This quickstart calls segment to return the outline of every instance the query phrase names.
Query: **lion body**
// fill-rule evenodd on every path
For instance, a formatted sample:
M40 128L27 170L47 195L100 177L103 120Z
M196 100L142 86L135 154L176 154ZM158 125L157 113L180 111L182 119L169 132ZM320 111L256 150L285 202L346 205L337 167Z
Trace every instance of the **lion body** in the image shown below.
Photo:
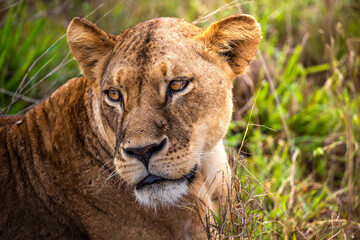
M116 37L106 33L87 20L75 18L68 29L68 39L71 50L79 64L84 76L70 80L51 95L22 116L0 118L0 183L2 187L0 191L0 238L5 239L59 239L185 239L204 239L206 235L202 228L198 213L191 207L199 201L208 209L215 211L219 201L227 197L230 173L222 140L231 118L232 104L231 85L235 74L241 73L254 55L261 38L259 28L254 19L248 16L242 15L224 19L204 32L198 28L182 20L170 18L155 19L135 26ZM169 87L173 81L184 83L184 90L172 91ZM120 98L113 100L109 97L109 90ZM232 37L237 34L238 44Z

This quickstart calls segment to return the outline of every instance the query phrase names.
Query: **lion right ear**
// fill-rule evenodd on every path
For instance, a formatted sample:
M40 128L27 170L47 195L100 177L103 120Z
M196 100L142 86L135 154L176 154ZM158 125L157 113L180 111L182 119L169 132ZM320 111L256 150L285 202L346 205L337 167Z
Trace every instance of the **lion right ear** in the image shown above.
M103 72L105 67L106 61L111 53L115 45L115 37L111 35L106 33L101 29L91 22L83 18L75 17L71 22L68 28L67 33L67 38L70 49L74 57L78 62L82 71L83 75L89 78L96 80L101 78Z
M235 74L242 74L252 59L253 59L261 41L261 31L260 26L253 17L246 15L233 15L218 21L210 25L198 38L202 40L209 49L224 57Z

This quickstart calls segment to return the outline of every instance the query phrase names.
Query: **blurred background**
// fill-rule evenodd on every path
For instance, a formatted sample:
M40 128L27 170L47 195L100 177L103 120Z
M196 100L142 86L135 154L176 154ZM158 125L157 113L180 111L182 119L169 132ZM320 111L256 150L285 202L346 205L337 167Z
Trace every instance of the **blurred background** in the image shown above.
M65 36L67 27L72 18L77 16L86 17L111 34L119 34L127 28L143 21L162 16L179 17L203 27L223 17L237 13L246 13L254 16L262 26L263 39L256 57L246 74L237 77L234 82L234 115L226 139L229 155L234 160L236 204L231 205L231 218L229 222L214 215L217 225L209 231L209 237L237 239L360 239L360 54L360 0L313 0L291 1L260 0L252 1L200 0L169 1L145 0L102 1L98 0L81 1L57 0L7 1L0 0L0 105L1 115L21 114L50 94L69 79L80 75L77 65L69 51Z

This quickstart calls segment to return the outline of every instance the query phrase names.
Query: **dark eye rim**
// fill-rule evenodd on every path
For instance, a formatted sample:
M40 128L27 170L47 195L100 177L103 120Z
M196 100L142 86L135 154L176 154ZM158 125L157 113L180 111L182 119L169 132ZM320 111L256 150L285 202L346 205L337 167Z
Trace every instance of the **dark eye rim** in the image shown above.
M176 78L171 80L168 85L166 92L166 101L167 101L172 98L173 95L177 93L185 90L193 80L193 78L182 77L178 77ZM186 81L186 83L184 87L182 89L178 90L172 90L170 86L170 84L174 81L178 81L181 80Z
M105 90L104 92L107 96L108 99L113 102L120 102L122 98L122 95L120 91L116 89L107 89L109 90ZM117 91L119 95L118 99L115 100L110 97L109 95L110 91Z
M187 88L189 84L193 79L183 78L178 78L171 80L169 83L168 88L171 92L176 93L174 92L179 92L185 90ZM184 81L185 83L184 87L178 90L174 90L170 87L171 85L171 83L176 82L178 81Z
M172 80L171 82L170 80L169 86L170 90L174 92L177 92L182 91L186 88L189 83L189 81L187 80ZM171 84L175 82L185 82L185 84L181 89L177 90L175 90L171 88Z

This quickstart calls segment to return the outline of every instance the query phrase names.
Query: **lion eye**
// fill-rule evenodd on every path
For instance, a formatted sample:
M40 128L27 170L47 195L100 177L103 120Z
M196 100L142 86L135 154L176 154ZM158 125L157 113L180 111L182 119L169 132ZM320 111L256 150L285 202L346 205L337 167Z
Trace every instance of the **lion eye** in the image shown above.
M108 99L115 102L119 101L121 96L119 91L117 90L110 90L106 91L106 92Z
M183 80L173 80L172 82L171 80L169 87L170 85L171 90L176 91L180 91L182 90L187 86L188 82L189 81Z

